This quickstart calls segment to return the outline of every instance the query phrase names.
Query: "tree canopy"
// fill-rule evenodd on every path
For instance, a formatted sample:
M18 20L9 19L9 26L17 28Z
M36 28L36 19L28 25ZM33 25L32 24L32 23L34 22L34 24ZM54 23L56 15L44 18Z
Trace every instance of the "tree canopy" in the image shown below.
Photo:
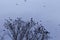
M44 28L45 27L41 24L39 24L39 23L34 21L32 17L29 21L24 21L20 19L22 18L18 18L14 20L9 18L9 19L5 21L4 26L10 33L8 34L11 39L14 40L48 40L49 36L48 34L50 33ZM4 29L4 31L5 31L5 30Z

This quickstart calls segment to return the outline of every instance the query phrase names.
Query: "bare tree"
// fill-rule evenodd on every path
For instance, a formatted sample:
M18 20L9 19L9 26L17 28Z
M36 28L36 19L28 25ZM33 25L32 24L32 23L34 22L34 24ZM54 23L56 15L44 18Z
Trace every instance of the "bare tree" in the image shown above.
M43 26L37 22L37 24L33 19L32 17L30 20L31 21L24 21L20 19L22 18L18 18L14 20L9 18L10 19L6 20L5 24L4 22L4 26L8 31L9 29L9 33L8 34L12 40L48 40L49 34L48 36L49 32L43 27L45 26Z

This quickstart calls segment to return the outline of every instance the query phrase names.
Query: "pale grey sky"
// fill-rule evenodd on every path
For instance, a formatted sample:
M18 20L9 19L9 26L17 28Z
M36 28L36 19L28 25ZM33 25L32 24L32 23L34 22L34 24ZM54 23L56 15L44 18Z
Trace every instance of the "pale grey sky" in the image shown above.
M59 36L60 37L59 33L60 35L60 26L57 25L60 24L60 10L59 12L60 8L60 0L27 0L25 3L24 0L0 0L0 22L1 24L0 25L2 25L4 19L8 17L14 18L18 17L22 17L22 19L28 19L32 17L36 20L38 20L39 22L40 18L43 22L42 22L47 28L51 33L51 36L54 38L49 40L60 40ZM17 4L19 5L16 5Z

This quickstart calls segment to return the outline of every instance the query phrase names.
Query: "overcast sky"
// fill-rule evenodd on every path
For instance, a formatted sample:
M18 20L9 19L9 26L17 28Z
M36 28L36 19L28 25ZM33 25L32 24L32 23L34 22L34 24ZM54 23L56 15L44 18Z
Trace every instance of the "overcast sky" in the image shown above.
M4 24L2 24L5 18L12 17L10 18L22 17L22 19L30 19L32 16L36 21L39 20L37 21L42 20L42 23L46 26L47 30L49 30L51 34L51 36L54 38L49 40L60 40L60 34L59 36L60 32L60 25L59 27L60 21L60 0L27 0L25 3L24 0L0 0L0 26L2 25ZM0 28L0 29L1 29L2 28Z

